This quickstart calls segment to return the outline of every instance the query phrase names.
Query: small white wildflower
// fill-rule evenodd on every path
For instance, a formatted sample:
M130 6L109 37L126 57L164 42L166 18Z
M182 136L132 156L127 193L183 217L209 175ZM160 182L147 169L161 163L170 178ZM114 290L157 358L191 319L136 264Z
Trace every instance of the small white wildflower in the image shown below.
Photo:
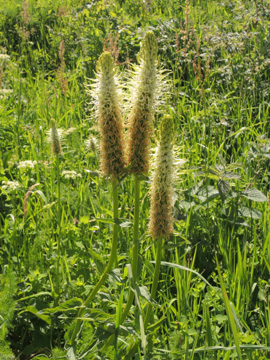
M50 163L52 162L48 161L39 160L39 163L46 167L48 167L52 164Z
M10 56L6 54L0 54L0 61L5 61L10 59Z
M191 246L187 246L185 250L187 254L188 253L191 251Z
M76 171L72 171L64 170L66 171L62 171L62 176L66 179L71 179L82 178L82 175L79 173L74 172Z
M3 97L11 94L13 91L12 89L0 89L0 96Z
M37 163L36 161L26 160L24 161L19 162L18 168L22 168L20 169L27 168L34 168Z
M68 135L72 133L78 129L74 127L71 127L67 129L62 132L66 135Z
M6 190L8 192L15 191L23 186L17 181L3 181L2 189Z

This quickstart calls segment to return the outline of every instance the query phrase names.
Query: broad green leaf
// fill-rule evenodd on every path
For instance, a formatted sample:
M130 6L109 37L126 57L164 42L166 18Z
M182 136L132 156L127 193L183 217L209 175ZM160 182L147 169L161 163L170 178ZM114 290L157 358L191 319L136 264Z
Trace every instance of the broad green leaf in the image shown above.
M239 216L248 217L246 218L260 219L262 215L263 214L259 211L253 208L250 208L245 206L241 206L238 211Z
M240 195L250 200L252 200L256 202L264 202L268 201L268 198L259 190L255 188L251 188L241 192Z
M217 322L220 324L222 324L224 322L228 320L228 316L226 315L218 314L216 317Z
M34 306L29 306L18 314L21 315L22 313L29 312L33 314L39 318L44 321L48 324L51 325L51 319L49 315L45 315L41 313L43 312L38 311Z
M208 185L210 186L204 186L201 188L199 190L196 195L199 199L201 201L204 203L206 203L210 201L219 196L219 192L214 186Z
M224 179L219 179L217 183L217 185L218 191L222 200L224 201L226 198L230 193L230 184L226 181L222 180Z

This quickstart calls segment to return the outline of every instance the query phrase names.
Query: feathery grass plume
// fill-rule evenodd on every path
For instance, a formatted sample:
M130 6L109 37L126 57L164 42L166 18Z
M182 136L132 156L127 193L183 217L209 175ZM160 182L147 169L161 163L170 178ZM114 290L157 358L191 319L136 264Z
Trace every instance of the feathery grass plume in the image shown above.
M166 237L170 235L173 231L172 203L173 183L173 146L174 130L172 117L169 115L165 115L161 122L159 130L159 145L157 149L153 179L151 187L151 199L150 216L149 229L154 238Z
M56 123L54 119L51 119L51 128L49 136L52 147L52 153L57 156L61 155L62 154L61 137L61 133L57 128Z
M101 136L100 145L101 169L104 175L107 176L111 175L116 178L120 176L125 166L125 164L123 130L122 120L119 103L120 93L116 73L116 69L112 55L108 52L104 52L99 58L97 66L97 85L95 90L97 101L97 112Z
M150 31L146 33L141 45L140 51L138 55L139 66L135 68L133 84L134 92L132 98L131 110L128 119L128 142L127 147L128 159L128 163L130 166L130 172L134 174L146 174L149 169L149 157L150 139L151 127L155 111L154 107L156 102L158 86L157 58L158 48L156 39L153 32Z

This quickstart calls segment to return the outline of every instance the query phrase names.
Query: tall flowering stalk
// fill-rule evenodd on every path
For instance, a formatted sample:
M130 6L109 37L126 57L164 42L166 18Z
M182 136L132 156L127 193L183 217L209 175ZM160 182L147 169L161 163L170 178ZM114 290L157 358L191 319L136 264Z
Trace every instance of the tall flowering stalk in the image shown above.
M60 165L59 158L62 154L62 147L61 143L62 139L61 132L62 131L57 128L56 121L52 118L50 122L51 128L49 134L49 140L51 144L52 154L54 155L55 159L56 176L57 186L57 223L59 231L57 238L57 253L56 276L56 294L55 305L57 305L59 300L60 294L60 270L59 272L60 264L60 260L61 246L60 242L61 222L61 201L60 178Z
M100 146L101 168L104 175L111 177L112 185L113 209L114 222L111 252L108 264L96 285L89 294L78 314L74 329L70 341L70 345L75 346L77 336L79 332L84 314L101 287L102 287L111 271L116 260L117 254L118 231L119 227L116 222L118 215L118 180L123 171L125 163L123 147L122 123L118 98L116 71L113 58L110 53L104 52L99 59L97 69L97 81L95 89L96 97L97 114L101 137Z
M157 101L159 90L159 81L161 77L157 69L158 55L158 47L154 32L150 31L145 34L138 57L139 65L135 69L132 82L133 90L132 95L131 110L128 117L127 157L129 168L135 179L134 184L134 212L133 235L132 262L132 270L134 281L136 283L137 275L137 269L139 249L139 220L140 198L140 175L145 174L149 171L149 153L151 142L150 137L155 111L155 106ZM128 314L134 298L134 292L130 290L127 303L121 318L121 324Z
M173 231L172 201L173 185L173 140L174 138L173 121L170 115L165 115L161 122L159 130L159 142L156 155L154 173L151 188L151 202L150 213L149 232L156 240L157 245L154 277L151 290L151 297L155 300L159 277L162 252L162 240L168 238ZM145 327L147 327L151 314L152 310L151 304L148 304L147 310L144 322Z
M165 115L161 122L159 130L159 141L156 153L153 177L151 187L151 201L150 212L149 231L155 240L156 246L155 267L153 280L151 290L151 298L155 300L159 280L161 260L162 256L163 240L168 238L173 231L172 200L174 171L173 170L173 140L174 138L173 121L170 115ZM144 327L146 331L152 312L152 304L148 303L144 321ZM131 348L126 357L127 359L131 359L135 354L138 347L137 341Z

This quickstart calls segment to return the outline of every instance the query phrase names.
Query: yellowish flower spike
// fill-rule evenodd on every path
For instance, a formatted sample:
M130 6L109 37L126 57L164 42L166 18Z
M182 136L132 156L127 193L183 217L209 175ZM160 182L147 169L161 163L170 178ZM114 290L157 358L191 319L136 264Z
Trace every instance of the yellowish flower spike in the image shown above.
M150 217L149 228L151 235L156 238L164 237L168 237L173 231L172 201L173 187L173 147L174 129L172 117L168 115L165 115L161 122L159 130L159 144L157 149L153 179L151 187L151 198Z
M59 130L57 128L56 123L54 119L51 119L51 130L49 135L51 144L52 146L52 153L57 156L61 155L62 153L61 138L61 134Z
M128 159L128 163L130 166L130 172L134 174L146 174L149 169L149 160L150 138L152 122L154 117L158 81L157 78L157 58L158 48L156 39L152 31L146 32L138 57L140 64L136 69L133 84L134 90L131 108L131 111L128 117L128 142L127 147Z
M109 52L104 52L99 58L97 66L97 83L96 88L97 108L97 112L101 136L100 145L101 169L104 175L108 176L111 175L117 179L123 171L125 164L124 152L123 129L122 120L119 103L119 91L117 84L116 70L113 58Z

